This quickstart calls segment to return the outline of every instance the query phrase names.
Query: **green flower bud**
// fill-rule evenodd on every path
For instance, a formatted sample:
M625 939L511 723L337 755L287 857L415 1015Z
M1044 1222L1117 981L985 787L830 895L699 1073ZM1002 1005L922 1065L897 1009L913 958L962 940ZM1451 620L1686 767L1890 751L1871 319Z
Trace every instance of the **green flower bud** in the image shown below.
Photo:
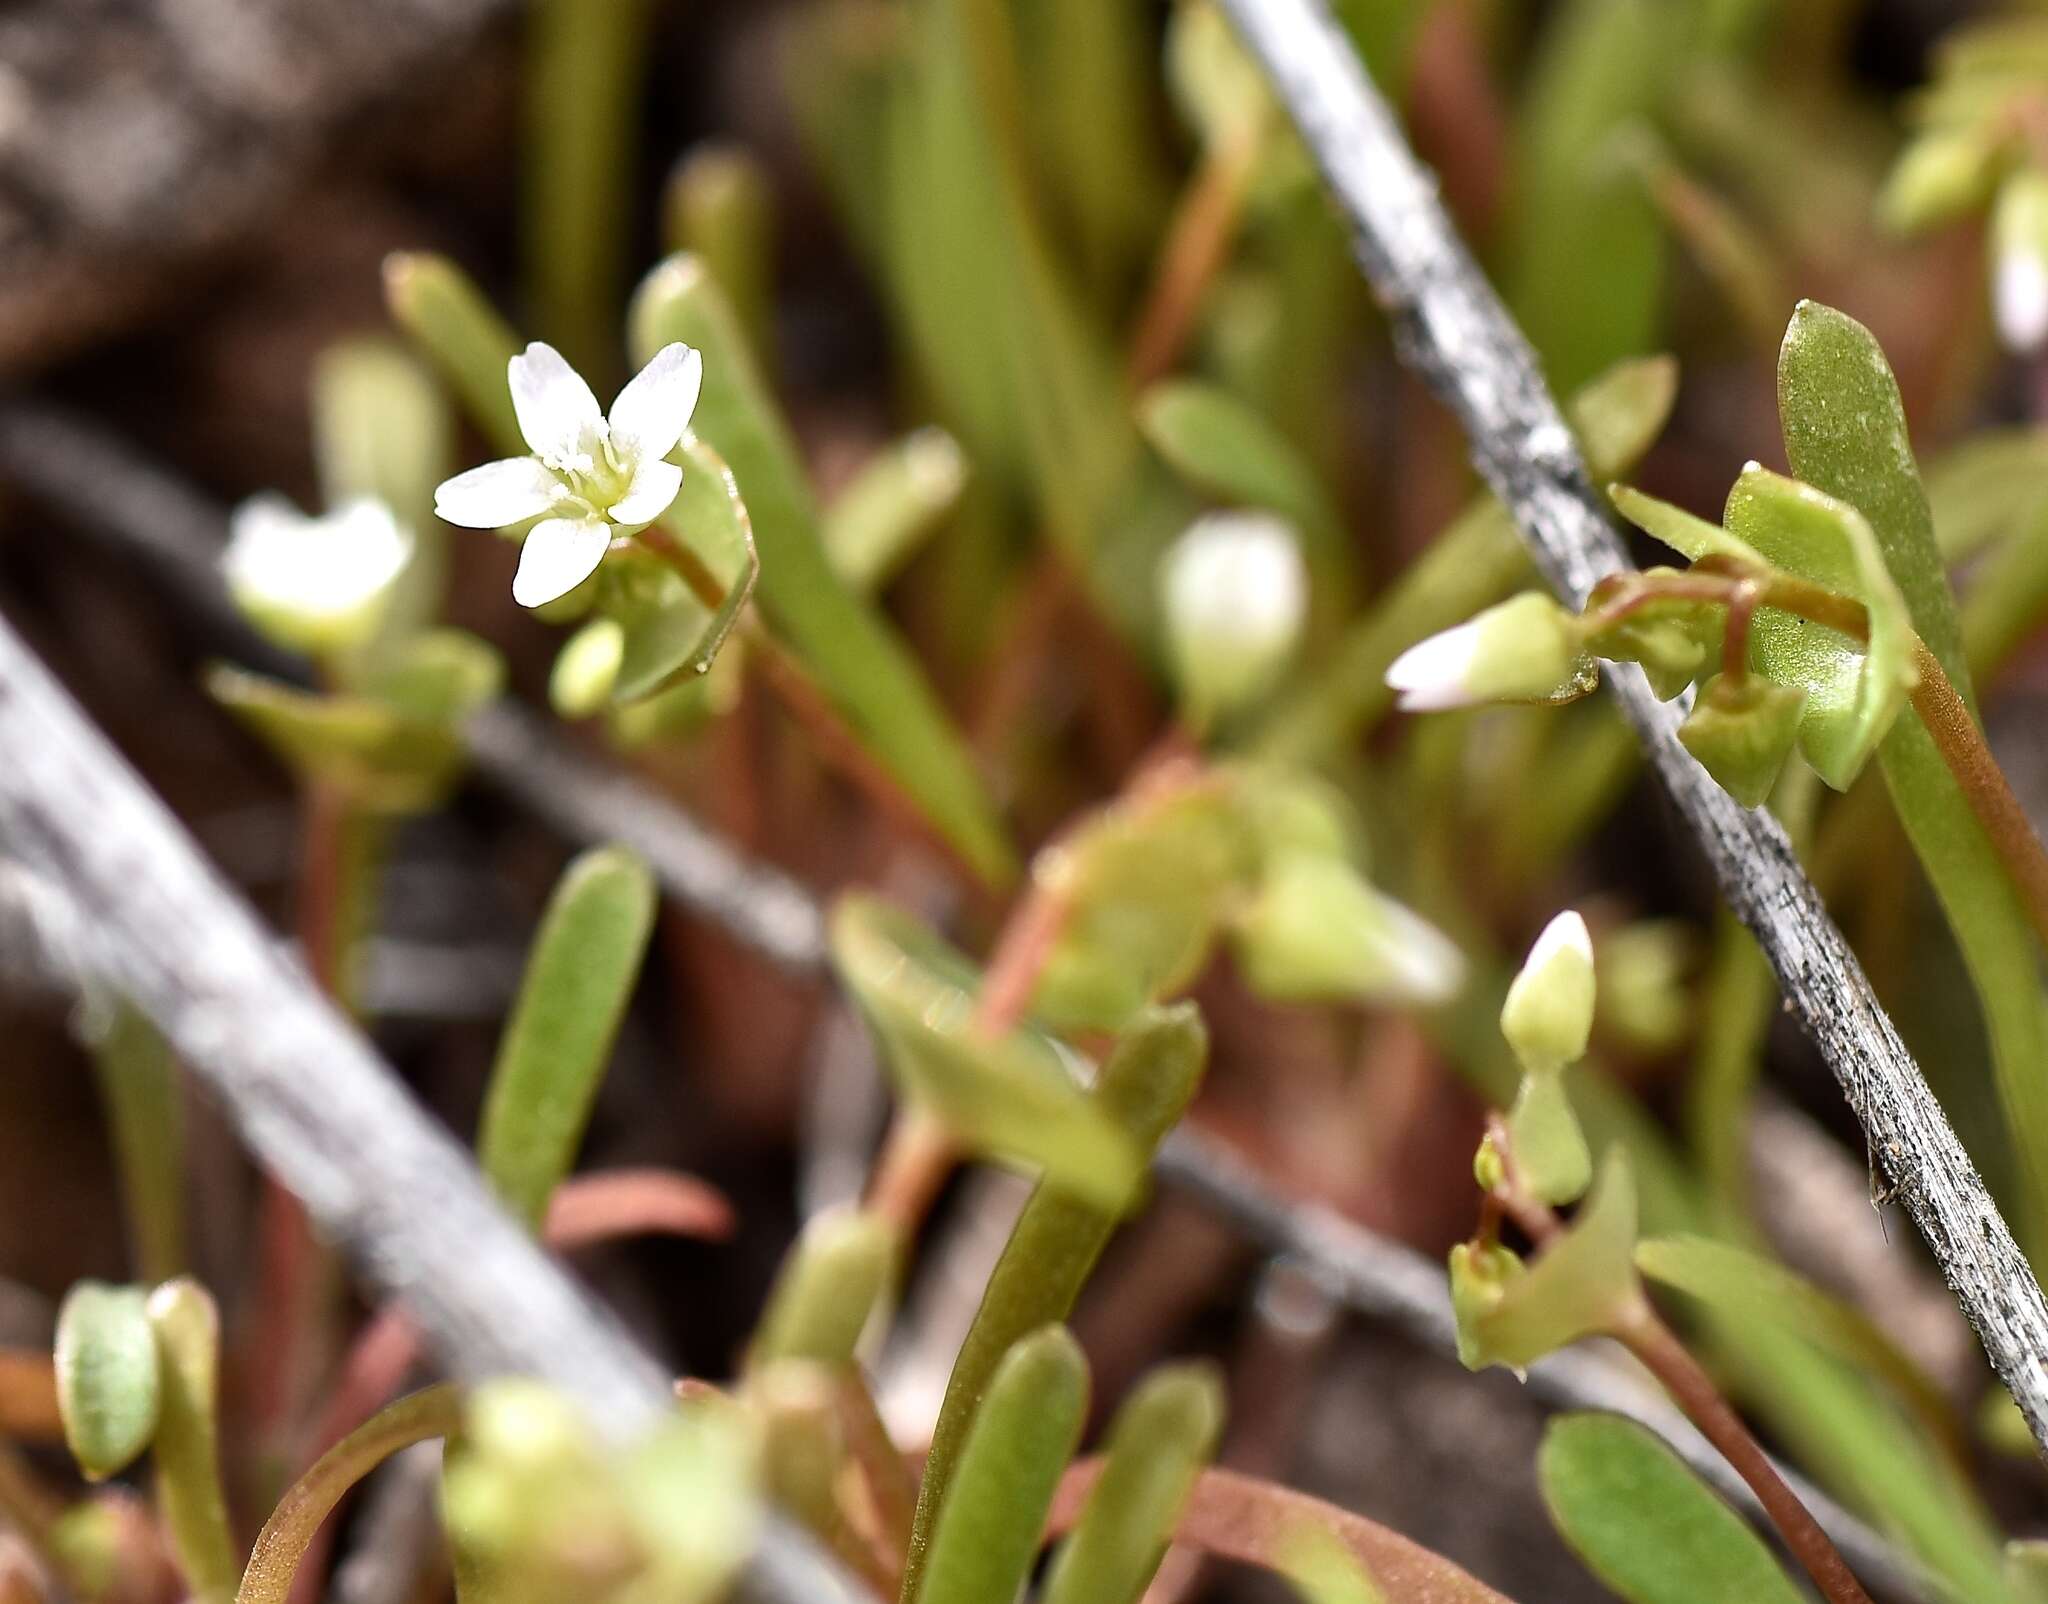
M1595 978L1591 941L1582 917L1572 910L1555 917L1539 936L1509 989L1500 1018L1502 1032L1527 1071L1550 1074L1585 1055L1594 1010Z
M616 620L602 617L590 620L569 639L558 654L549 679L549 702L561 717L573 719L590 716L606 708L616 683L625 647L625 631Z
M1778 685L1752 673L1738 685L1719 674L1706 683L1692 712L1678 729L1681 742L1722 787L1746 807L1758 807L1768 798L1798 739L1806 695L1802 689Z
M1463 957L1447 938L1403 905L1376 890L1340 859L1293 852L1269 869L1233 928L1233 949L1247 981L1264 996L1281 1000L1350 998L1433 1005L1454 996L1465 975Z
M1481 1370L1490 1362L1476 1333L1480 1322L1504 1301L1508 1287L1527 1272L1523 1262L1511 1251L1493 1242L1466 1242L1453 1247L1448 1260L1459 1359L1468 1369Z
M1404 711L1437 711L1495 701L1561 702L1587 694L1598 684L1597 662L1585 653L1579 621L1548 596L1528 591L1481 613L1468 622L1428 638L1403 652L1388 668L1384 682L1398 693L1397 705Z

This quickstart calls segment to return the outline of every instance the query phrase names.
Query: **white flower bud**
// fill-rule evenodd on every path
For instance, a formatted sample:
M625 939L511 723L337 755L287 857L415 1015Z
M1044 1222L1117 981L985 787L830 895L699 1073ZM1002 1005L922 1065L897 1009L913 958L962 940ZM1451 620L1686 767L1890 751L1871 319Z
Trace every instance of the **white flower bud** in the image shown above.
M1595 978L1592 948L1586 925L1576 910L1555 917L1539 936L1510 988L1501 1013L1501 1031L1525 1067L1533 1073L1551 1073L1585 1055L1594 1012Z
M1576 619L1548 597L1529 591L1485 611L1466 623L1427 638L1399 655L1386 671L1385 683L1398 693L1398 706L1405 711L1439 711L1494 701L1542 701L1563 699L1585 688L1587 671Z
M2033 354L2048 342L2048 176L2031 168L2013 174L2000 187L1993 220L1993 305L1996 325L2002 342L2015 354Z
M1212 514L1196 521L1164 556L1160 577L1167 640L1176 676L1191 718L1197 725L1242 706L1269 689L1295 648L1307 608L1307 575L1293 531L1283 520L1261 513Z

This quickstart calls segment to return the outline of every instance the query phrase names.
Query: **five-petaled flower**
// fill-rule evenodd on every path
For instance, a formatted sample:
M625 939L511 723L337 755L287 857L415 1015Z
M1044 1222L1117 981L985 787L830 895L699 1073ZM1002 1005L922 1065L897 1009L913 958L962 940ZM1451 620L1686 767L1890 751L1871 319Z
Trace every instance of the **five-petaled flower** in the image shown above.
M444 481L436 491L436 513L447 522L471 528L499 528L540 517L526 535L512 591L516 602L534 608L567 594L595 571L613 540L643 529L672 504L682 484L683 469L665 459L687 432L702 384L700 353L678 342L662 348L619 394L606 417L585 382L554 347L535 341L507 364L510 389L519 427L534 454L485 464Z
M322 517L310 517L279 494L265 493L242 503L232 515L230 540L222 556L223 575L239 608L267 637L289 648L316 653L343 651L362 643L376 629L392 586L412 555L413 541L385 503L372 497L353 498Z

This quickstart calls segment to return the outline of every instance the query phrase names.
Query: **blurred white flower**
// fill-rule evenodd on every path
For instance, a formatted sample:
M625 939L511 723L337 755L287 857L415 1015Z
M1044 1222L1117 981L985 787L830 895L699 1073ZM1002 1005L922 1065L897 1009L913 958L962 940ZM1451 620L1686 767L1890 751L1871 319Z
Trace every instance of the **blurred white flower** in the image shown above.
M1308 603L1308 578L1294 533L1289 524L1266 513L1215 513L1198 519L1164 555L1160 579L1167 637L1179 683L1197 723L1241 706L1268 690L1296 646Z
M1530 591L1488 609L1467 622L1424 639L1400 654L1388 667L1384 682L1397 693L1397 706L1404 711L1441 711L1497 700L1554 700L1578 688L1580 648L1576 620L1549 598Z
M236 604L264 635L292 649L316 653L341 651L362 643L376 628L392 585L411 557L413 540L382 501L372 498L352 499L324 516L309 517L284 497L268 492L244 502L232 515L229 542L221 559L225 579Z
M670 506L682 484L682 468L665 460L686 433L701 390L702 362L698 351L677 342L662 348L619 394L606 417L588 386L554 347L535 341L507 365L515 413L532 455L487 463L445 481L436 491L436 511L446 522L490 530L541 517L526 534L513 587L514 599L532 608L566 595L595 571L613 539L645 527Z

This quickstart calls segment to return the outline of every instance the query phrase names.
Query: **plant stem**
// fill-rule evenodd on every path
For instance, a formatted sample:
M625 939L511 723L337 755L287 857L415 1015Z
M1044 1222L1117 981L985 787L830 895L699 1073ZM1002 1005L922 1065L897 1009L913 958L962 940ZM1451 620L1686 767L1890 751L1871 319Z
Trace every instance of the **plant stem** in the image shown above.
M1126 373L1131 391L1141 391L1170 369L1184 343L1207 289L1224 260L1238 227L1263 140L1263 119L1255 119L1234 136L1206 153L1179 200L1132 338Z
M1634 1312L1611 1332L1660 1382L1690 1419L1751 1487L1784 1541L1829 1604L1871 1604L1869 1597L1819 1524L1781 1477L1756 1439L1701 1366L1649 1304L1647 1297L1638 1297Z

